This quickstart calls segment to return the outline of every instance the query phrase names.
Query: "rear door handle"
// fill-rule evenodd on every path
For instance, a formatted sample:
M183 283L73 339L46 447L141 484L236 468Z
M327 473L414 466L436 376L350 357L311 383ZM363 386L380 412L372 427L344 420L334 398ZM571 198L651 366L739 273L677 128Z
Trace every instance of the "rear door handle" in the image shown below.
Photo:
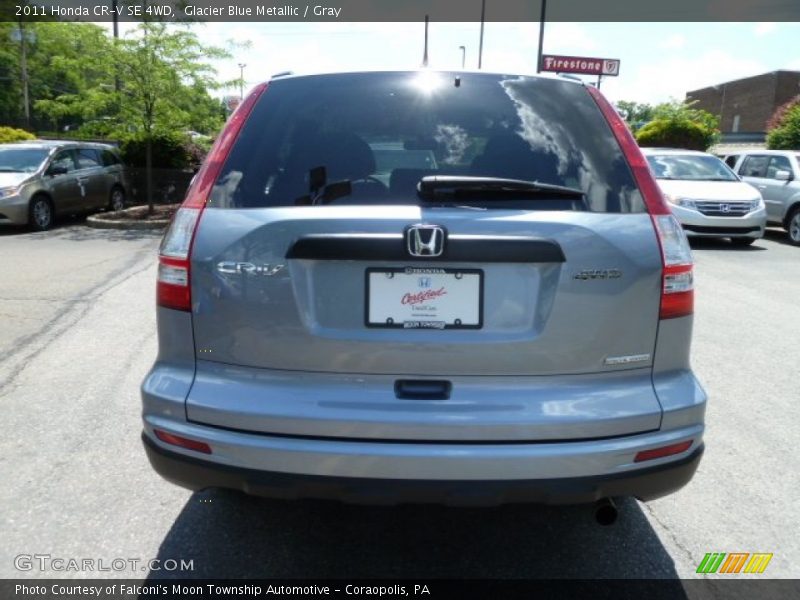
M450 381L440 380L396 380L394 387L397 399L427 400L449 400L452 389L452 385Z

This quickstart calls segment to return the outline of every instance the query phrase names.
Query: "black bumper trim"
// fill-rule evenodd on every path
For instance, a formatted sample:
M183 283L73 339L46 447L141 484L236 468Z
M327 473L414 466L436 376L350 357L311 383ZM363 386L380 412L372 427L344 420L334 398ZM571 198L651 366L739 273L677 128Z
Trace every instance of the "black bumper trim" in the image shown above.
M566 261L562 248L557 242L547 239L497 236L475 236L454 234L446 236L443 253L439 256L415 257L408 253L403 235L399 234L308 234L296 240L286 254L286 259L347 260L395 262L419 261L481 263L561 263Z
M571 478L525 480L413 480L336 477L272 472L222 465L170 451L158 446L143 432L142 439L150 464L164 479L191 490L199 490L212 487L234 489L253 495L285 499L328 499L363 504L431 503L450 505L492 505L523 502L550 504L577 504L590 503L602 498L632 496L644 501L667 495L686 485L694 475L704 450L703 443L687 457L669 463L618 474Z

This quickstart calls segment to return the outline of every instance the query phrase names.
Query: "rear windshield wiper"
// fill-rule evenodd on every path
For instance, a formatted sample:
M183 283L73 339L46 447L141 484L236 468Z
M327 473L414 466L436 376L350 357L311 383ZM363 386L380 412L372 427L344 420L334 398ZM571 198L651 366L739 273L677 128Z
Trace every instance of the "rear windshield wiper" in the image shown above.
M585 199L585 193L580 189L551 184L522 180L491 177L438 175L424 177L418 182L417 189L421 199L433 199L438 196L447 195L458 196L465 195L486 197L488 199L494 197L503 197L509 194L531 197L539 197L549 199Z

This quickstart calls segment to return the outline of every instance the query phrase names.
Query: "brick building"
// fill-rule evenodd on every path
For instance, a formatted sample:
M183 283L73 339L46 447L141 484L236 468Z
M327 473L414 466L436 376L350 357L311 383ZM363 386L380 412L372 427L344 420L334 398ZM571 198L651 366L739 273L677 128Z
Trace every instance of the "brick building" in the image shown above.
M800 94L800 71L779 70L751 77L732 81L688 92L686 96L687 101L697 100L695 107L705 110L720 117L720 129L724 138L749 137L757 135L763 139L767 121L772 115L776 108Z

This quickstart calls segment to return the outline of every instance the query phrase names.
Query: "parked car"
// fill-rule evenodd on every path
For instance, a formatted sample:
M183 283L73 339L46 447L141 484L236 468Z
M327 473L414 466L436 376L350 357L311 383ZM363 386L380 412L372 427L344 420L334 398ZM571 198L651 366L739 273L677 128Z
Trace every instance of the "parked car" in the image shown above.
M31 141L0 145L0 221L20 225L29 225L36 230L45 230L51 227L55 219L60 216L102 209L119 210L124 207L128 185L124 166L113 146L103 144L59 141Z
M686 150L644 148L643 152L673 213L689 236L730 238L731 242L737 245L749 245L764 235L766 224L766 214L764 203L757 189L745 183L718 157L702 152Z
M766 205L767 219L769 223L781 226L787 231L789 241L795 245L800 245L800 150L786 151L757 150L736 154L735 170L742 179L754 186L760 191Z
M559 77L423 71L286 76L256 87L233 115L197 175L160 248L157 293L159 353L142 386L144 444L151 464L164 478L192 489L217 486L270 496L334 498L370 502L504 503L511 502L581 503L598 501L598 520L612 521L611 496L654 498L674 491L690 481L703 451L705 396L689 365L693 304L692 255L685 235L667 207L639 149L619 115L595 88ZM430 147L434 157L419 168L397 158L387 180L378 179L374 149L379 142L400 149Z

